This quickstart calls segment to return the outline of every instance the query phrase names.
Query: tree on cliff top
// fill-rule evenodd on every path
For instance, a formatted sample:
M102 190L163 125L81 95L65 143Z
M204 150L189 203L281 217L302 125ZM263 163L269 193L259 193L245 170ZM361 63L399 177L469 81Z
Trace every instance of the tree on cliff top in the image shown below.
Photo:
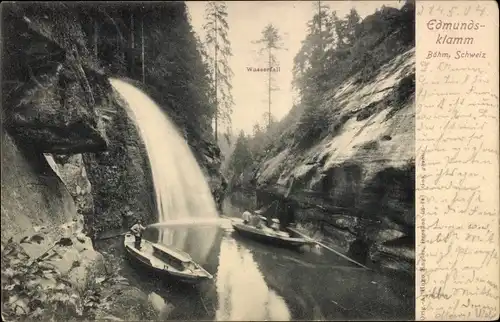
M232 108L234 104L231 92L232 88L231 81L233 74L228 61L232 55L230 42L228 36L227 9L226 5L224 1L209 1L206 6L205 13L205 23L202 27L206 33L205 43L210 53L213 52L213 56L209 56L209 64L213 73L211 81L212 89L212 95L216 110L214 120L215 129L214 130L216 141L218 134L218 129L219 121L226 123L227 128L231 128L231 118Z
M320 78L324 76L323 73L326 62L326 56L337 43L334 34L333 24L328 7L319 2L315 9L316 14L307 23L307 33L306 37L302 42L301 48L294 58L293 78L293 85L302 97L311 93L313 97L319 97L315 94L320 90L322 83Z

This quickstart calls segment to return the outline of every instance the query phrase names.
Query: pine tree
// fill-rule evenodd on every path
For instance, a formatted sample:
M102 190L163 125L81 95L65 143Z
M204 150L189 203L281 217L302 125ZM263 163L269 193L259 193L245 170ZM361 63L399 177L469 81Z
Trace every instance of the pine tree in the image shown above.
M336 32L337 40L337 48L343 48L346 42L346 21L343 20L338 17L336 11L332 11L332 20L335 32Z
M224 1L211 1L207 3L205 11L205 23L203 27L206 33L205 44L210 52L213 52L213 57L209 58L210 65L213 72L213 97L216 108L215 117L215 130L214 130L216 141L218 136L219 120L226 123L228 130L231 126L231 114L234 103L231 91L232 89L231 80L233 73L229 65L229 59L232 55L230 42L228 37L227 8Z
M314 10L316 13L313 17L312 21L309 21L308 24L309 29L314 28L314 33L318 39L317 40L318 46L321 53L323 53L325 49L325 43L329 40L327 39L328 27L328 23L327 19L329 7L325 5L320 1L314 2Z
M325 54L333 48L335 41L333 33L332 23L329 19L329 8L318 1L315 7L315 14L311 20L307 22L307 35L305 39L302 43L302 47L294 58L294 66L293 73L294 77L293 84L294 88L298 90L302 97L308 93L317 92L317 86L320 85L322 73L325 67L326 59L327 58Z
M359 36L359 26L361 19L361 18L356 9L352 8L349 13L346 17L345 29L347 41L351 46Z
M259 123L255 123L253 126L253 132L252 132L254 137L255 137L261 134L262 130L261 129Z
M269 117L268 122L268 128L271 124L271 92L279 90L279 88L274 85L274 79L272 76L272 69L278 67L275 51L280 50L284 50L283 39L278 30L274 25L269 24L262 30L262 37L258 40L252 42L261 46L259 53L261 55L265 55L267 59L268 69L269 69L268 74L267 84L268 92L268 113Z

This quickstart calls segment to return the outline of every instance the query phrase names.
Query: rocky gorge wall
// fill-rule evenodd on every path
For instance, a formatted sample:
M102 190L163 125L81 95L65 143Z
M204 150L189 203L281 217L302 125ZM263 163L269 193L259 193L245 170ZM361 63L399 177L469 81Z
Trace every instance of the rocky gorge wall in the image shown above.
M1 218L2 230L2 318L9 320L14 317L39 317L42 307L55 308L50 291L76 290L86 284L89 270L102 264L102 256L94 250L90 238L85 236L83 214L79 214L73 197L62 179L57 175L51 153L79 153L85 151L103 151L107 146L107 140L101 119L100 89L103 83L103 76L91 67L91 63L80 58L79 53L62 48L60 41L65 30L49 29L18 13L15 7L3 6L2 91L2 151L1 156L2 175L1 179L2 191ZM39 289L48 291L42 300L37 298ZM66 285L59 284L64 278ZM96 94L90 97L89 90Z
M140 217L149 223L156 220L155 202L153 194L151 173L145 149L134 123L127 116L127 104L111 87L107 77L116 77L110 72L100 68L99 56L93 55L85 30L87 22L82 16L89 8L83 6L80 11L62 4L27 5L15 4L4 8L5 26L4 71L2 111L6 130L24 147L51 156L60 174L77 203L78 211L84 215L87 231L94 237L105 231L127 227L136 218ZM215 198L219 200L224 191L224 179L220 173L220 157L218 149L205 132L188 128L195 126L180 121L179 113L164 102L162 94L152 85L148 85L129 79L131 83L152 97L187 134L186 138L210 185ZM173 13L181 12L177 5L172 5Z
M15 182L30 174L32 183L41 187L40 179L51 180L44 185L48 192L65 191L45 197L47 202L63 202L67 205L64 211L38 204L34 205L30 211L25 212L25 216L36 218L38 213L42 214L46 211L46 223L61 224L62 220L56 219L64 216L64 220L71 221L77 217L77 211L72 197L64 183L55 172L52 155L104 151L109 144L105 133L103 119L107 107L105 99L108 86L106 77L98 70L94 68L94 62L86 58L85 51L78 47L78 43L67 43L69 34L77 32L70 23L72 17L67 15L57 19L67 18L68 28L58 28L46 14L58 15L50 10L38 12L38 20L19 12L17 6L4 6L2 12L5 27L2 31L4 42L2 60L2 147L2 167L6 169L2 174L2 184L11 185L5 191L15 191L14 186L21 184L25 190L31 185ZM23 202L21 198L17 202L19 209L4 207L2 201L2 221L7 213L22 213ZM27 229L34 225L26 223L14 225L7 230L14 232L18 229ZM6 197L5 201L20 196L30 196L26 191ZM79 206L85 211L90 211L91 205L80 200L83 204ZM78 189L75 185L68 184L70 190ZM90 188L83 183L79 190Z
M1 192L2 200L1 208L2 212L1 220L2 226L2 243L11 238L19 241L27 232L36 233L36 227L47 225L57 226L73 222L83 228L83 218L77 215L76 208L72 197L61 179L55 174L44 156L28 150L22 150L16 146L15 142L11 136L2 130L2 160L1 164L2 168Z
M88 173L89 180L92 186L92 193L94 201L94 212L88 220L88 225L92 230L92 234L96 237L105 232L130 227L135 219L141 218L145 222L154 222L156 218L156 213L154 193L152 178L146 151L138 130L133 122L128 116L126 110L127 103L113 90L113 99L111 103L113 107L114 113L107 123L106 129L111 142L108 149L103 153L83 153L83 161Z
M320 108L329 125L329 132L318 141L301 142L301 133L291 131L282 135L278 141L289 135L292 139L277 147L254 168L246 171L241 176L246 185L257 188L257 206L268 204L275 200L284 201L284 196L290 188L290 196L287 203L281 202L277 213L285 220L291 220L290 215L296 221L303 224L311 224L321 230L326 240L355 259L372 266L386 267L414 274L414 228L415 224L414 193L414 109L415 48L410 48L383 64L369 81L358 82L358 74L346 79L341 86L330 90ZM392 48L387 44L388 40L380 45L384 48Z
M53 170L47 159L41 154L18 147L13 138L2 129L1 162L2 178L1 182L2 276L2 320L7 321L14 317L26 317L31 313L38 314L43 307L47 309L52 308L50 302L56 298L45 294L44 301L36 302L39 290L55 292L77 289L88 282L88 271L95 267L102 265L102 256L94 250L90 239L83 232L84 227L82 215L78 214L73 198L61 179ZM63 288L57 283L63 279L68 282ZM43 268L45 273L41 274Z
M154 222L156 218L149 167L144 148L134 124L126 116L126 104L113 90L107 78L115 76L103 71L97 58L92 55L82 29L83 22L78 11L67 5L59 3L12 3L2 6L2 106L1 110L2 170L1 184L2 264L2 297L2 319L25 318L40 318L44 310L52 306L63 315L57 318L63 320L82 315L87 308L83 303L94 303L99 296L92 293L118 286L124 292L113 312L128 320L153 319L148 313L147 296L139 290L119 283L106 272L117 273L116 269L105 269L102 255L95 251L90 238L105 230L125 228L135 218L140 216L147 222ZM195 146L194 151L208 176L217 176L217 153L209 139L193 136L189 142ZM44 297L51 290L69 292L52 297ZM128 309L130 302L143 307L137 311ZM30 291L26 294L19 290L24 287ZM62 302L60 296L71 303ZM204 160L206 152L210 160ZM35 293L42 288L43 294ZM214 182L222 182L215 177Z

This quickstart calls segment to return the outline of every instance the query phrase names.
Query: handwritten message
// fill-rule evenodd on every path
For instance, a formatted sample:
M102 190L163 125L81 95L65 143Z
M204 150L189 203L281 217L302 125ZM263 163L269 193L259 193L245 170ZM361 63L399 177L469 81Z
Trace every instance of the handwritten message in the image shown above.
M416 277L416 320L495 320L499 313L499 168L498 39L498 10L494 1L446 1L417 1L416 34L417 41L416 104L416 158L417 162L416 181L416 244Z

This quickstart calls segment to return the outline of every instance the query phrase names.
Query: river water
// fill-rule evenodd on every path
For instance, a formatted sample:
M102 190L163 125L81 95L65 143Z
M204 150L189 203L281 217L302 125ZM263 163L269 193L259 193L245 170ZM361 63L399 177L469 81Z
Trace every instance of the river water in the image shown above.
M143 270L139 269L125 257L120 238L105 241L97 248L105 250L107 257L119 262L121 269L120 274L128 279L130 283L148 293L155 292L174 306L167 319L176 320L281 320L314 319L340 320L349 319L376 319L409 320L414 318L414 288L412 279L401 275L371 271L358 267L326 249L306 247L298 251L283 249L269 246L238 236L229 223L227 225L192 228L181 228L169 229L169 233L182 235L186 241L192 233L197 242L202 242L198 236L206 234L211 242L208 254L203 251L203 258L196 258L196 252L192 252L198 246L192 243L186 243L184 250L191 251L192 256L207 270L214 275L214 280L195 287L174 285L167 281L158 281ZM146 234L147 238L153 241L161 240L162 228L155 228Z
M156 227L146 230L145 238L152 241L174 246L188 252L193 258L214 276L214 280L195 287L173 285L167 281L159 281L126 260L121 238L101 241L94 246L119 267L120 273L132 285L147 293L155 292L174 307L167 318L174 320L239 320L352 319L412 319L414 310L413 279L393 274L384 274L360 268L329 251L318 249L303 249L299 252L271 247L238 237L229 224L222 226ZM145 145L152 170L159 224L174 220L200 221L219 217L208 185L188 145L163 110L143 92L129 83L116 79L111 79L112 85L128 103L130 117L135 121ZM236 210L225 215L239 215L242 211Z

